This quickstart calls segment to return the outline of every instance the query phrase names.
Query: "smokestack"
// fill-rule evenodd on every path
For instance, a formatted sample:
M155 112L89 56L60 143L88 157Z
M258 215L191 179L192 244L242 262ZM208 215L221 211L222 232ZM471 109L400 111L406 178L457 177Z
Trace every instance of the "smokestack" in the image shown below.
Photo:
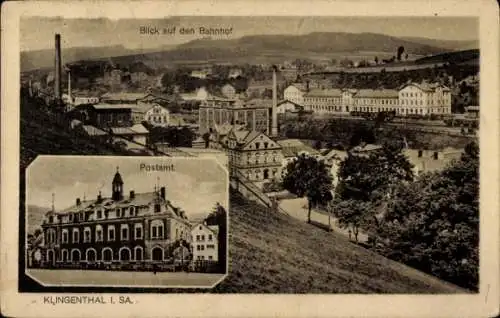
M273 66L273 81L272 86L273 84L272 93L272 117L271 136L273 137L277 137L278 135L277 111L277 87L276 70L276 66Z
M57 103L61 101L61 50L60 41L61 39L60 34L56 34L55 37L55 68L54 95Z
M33 92L32 81L33 80L29 79L28 87L29 91L29 96L32 97L33 97Z
M68 96L71 104L72 99L71 92L71 71L72 70L68 69Z
M166 189L165 187L161 187L160 191L160 195L163 200L167 199L166 198Z

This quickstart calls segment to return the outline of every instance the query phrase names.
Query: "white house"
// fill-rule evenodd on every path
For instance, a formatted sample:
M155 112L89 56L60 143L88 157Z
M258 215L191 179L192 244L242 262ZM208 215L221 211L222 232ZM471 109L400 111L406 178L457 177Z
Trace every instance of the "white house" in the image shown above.
M218 226L214 225L207 226L204 222L194 225L191 231L192 244L193 252L193 260L205 260L217 262L218 260L218 234L219 230Z
M287 87L284 91L284 99L287 100L291 101L300 105L304 105L304 96L307 92L308 91L307 86L301 83L294 83Z
M148 110L147 110L144 116L144 120L154 126L168 126L170 122L170 112L165 108L158 104L157 104L153 106Z
M300 110L303 110L303 106L291 101L287 100L283 100L277 104L277 113L280 114L284 114L287 112L296 112Z
M404 112L404 114L417 114L421 115L430 114L451 114L451 92L449 88L438 83L433 84L425 83L420 84L416 83L410 83L403 86L399 91L399 100L400 112Z

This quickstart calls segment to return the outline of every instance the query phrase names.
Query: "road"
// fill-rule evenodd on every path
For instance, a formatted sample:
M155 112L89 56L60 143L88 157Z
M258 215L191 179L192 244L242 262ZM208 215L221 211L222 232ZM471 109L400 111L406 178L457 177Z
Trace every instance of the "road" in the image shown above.
M26 273L33 278L42 284L48 286L97 286L102 287L106 286L147 287L169 287L173 288L194 287L211 287L225 275L219 274L193 273L177 272L159 272L155 274L150 272L114 271L90 270L71 270L59 269L55 270L45 269L27 269Z
M280 207L285 211L291 216L295 218L304 222L307 222L307 217L308 213L307 208L307 198L296 198L294 199L288 199L280 200ZM311 220L322 224L328 226L329 222L329 217L327 213L313 209L311 212ZM332 215L330 218L330 225L332 230L347 237L349 237L348 230L340 228L336 224L336 220ZM360 232L358 236L359 242L366 242L368 238L366 234ZM352 240L354 237L352 234Z

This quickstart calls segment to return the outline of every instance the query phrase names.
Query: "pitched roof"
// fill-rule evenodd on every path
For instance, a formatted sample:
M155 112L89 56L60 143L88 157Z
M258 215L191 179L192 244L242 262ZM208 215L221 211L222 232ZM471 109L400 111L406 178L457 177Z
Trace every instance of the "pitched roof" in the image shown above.
M112 100L133 101L139 100L144 98L148 95L144 93L137 93L121 92L119 93L107 93L101 96L101 99Z
M82 127L86 133L90 136L101 136L108 135L108 133L103 130L98 128L91 125L82 125Z
M126 104L113 104L100 103L92 105L93 108L97 110L108 109L131 109L133 108L132 105Z
M281 146L284 157L294 157L298 155L302 152L306 152L312 155L316 155L320 153L319 152L313 148L307 145L301 141L297 139L286 139L284 140L278 140L277 143Z
M112 127L111 129L114 135L127 135L142 134L146 134L150 132L141 124L137 124L131 127Z
M396 90L390 89L359 89L355 94L356 97L360 97L379 98L397 98L399 94L400 93Z
M305 96L312 97L340 97L342 94L342 90L340 89L335 88L323 89L319 89L315 88L317 89L311 89L307 94L306 92Z

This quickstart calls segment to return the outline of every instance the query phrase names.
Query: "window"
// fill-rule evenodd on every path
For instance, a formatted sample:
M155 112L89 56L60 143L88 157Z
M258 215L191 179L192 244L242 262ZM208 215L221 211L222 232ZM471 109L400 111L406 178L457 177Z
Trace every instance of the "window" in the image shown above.
M152 235L151 238L154 239L163 239L163 227L164 229L163 221L161 220L153 220L151 223L151 231Z
M73 235L72 242L75 243L79 243L79 230L77 229L73 229Z
M202 242L203 241L205 240L205 236L203 234L201 237Z
M115 226L113 225L109 225L108 228L108 241L114 241L115 239Z
M155 204L154 211L155 209L155 213L161 212L161 208L160 204Z
M116 210L116 217L119 218L121 217L121 210L122 209L118 208Z
M130 216L134 216L136 211L135 206L134 208L133 206L129 208L129 214Z
M84 243L92 242L91 241L91 232L90 227L86 227L84 230Z
M200 239L200 235L196 235L196 241L199 241Z
M256 149L259 149L260 145L259 141L258 143L257 141L255 144Z
M96 228L96 240L97 242L102 241L103 241L103 230L101 225L97 225Z
M201 249L200 245L197 245L197 250L200 251Z
M204 251L205 247L204 249L205 246L204 245L200 245L201 251Z
M135 224L135 237L136 241L137 239L141 239L143 238L142 229L142 224L138 223L139 224Z
M208 246L207 244L207 249L214 249L215 247L215 245L213 244L209 244Z
M101 219L102 217L102 210L98 210L97 213L97 219Z
M121 240L127 240L129 239L128 230L128 225L126 224L122 224L121 227Z
M212 260L212 256L208 256L208 259L211 260Z
M212 239L212 234L209 234L208 236L208 240L211 241Z
M62 243L68 243L69 239L68 229L67 231L67 229L63 229L62 234Z

